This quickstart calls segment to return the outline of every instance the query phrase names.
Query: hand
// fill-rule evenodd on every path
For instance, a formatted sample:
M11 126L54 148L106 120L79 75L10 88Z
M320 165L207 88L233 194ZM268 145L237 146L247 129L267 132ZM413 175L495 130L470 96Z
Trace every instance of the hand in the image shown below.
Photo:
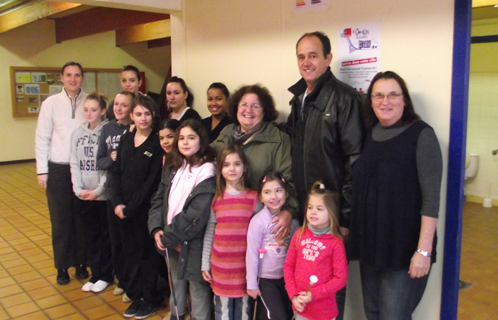
M253 298L253 299L257 299L258 296L261 295L260 290L258 289L250 290L252 289L247 289L247 294Z
M303 303L305 305L310 302L312 301L312 296L311 292L300 292L298 296L297 297L299 302Z
M202 272L202 276L205 281L211 284L213 282L210 272L211 271L205 270L203 271Z
M80 193L79 197L83 200L92 201L97 199L98 197L96 193L92 190L84 190Z
M161 236L162 237L164 233L161 229L154 234L154 238L156 245L157 248L162 251L165 251L166 249L161 240Z
M126 206L121 204L117 206L116 206L114 210L115 215L117 216L121 219L125 219L127 217L123 215L123 210L125 207Z
M298 296L293 296L291 300L292 304L297 311L300 312L304 311L306 305L301 302L298 300Z
M117 151L112 151L110 155L111 159L114 161L116 161Z
M275 240L279 240L283 239L290 234L290 228L292 220L292 216L290 212L286 210L279 212L279 214L270 222L273 223L277 222L277 223L271 231L272 234L275 233Z
M40 186L44 189L46 190L48 177L48 174L40 174L42 175L37 175L37 181Z
M349 229L347 228L341 227L339 228L344 241L345 242L347 242L349 235Z
M431 259L430 257L426 257L421 254L417 252L416 251L412 257L409 269L409 274L411 278L420 278L426 276L429 272L431 265Z

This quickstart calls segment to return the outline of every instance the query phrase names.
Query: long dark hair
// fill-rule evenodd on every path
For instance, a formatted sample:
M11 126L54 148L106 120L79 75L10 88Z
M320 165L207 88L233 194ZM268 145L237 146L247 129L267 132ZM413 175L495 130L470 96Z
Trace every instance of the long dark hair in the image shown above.
M185 99L186 103L187 106L192 108L193 110L193 105L194 97L192 93L188 88L185 81L183 79L176 76L172 76L167 82L166 86L170 83L178 83L184 92L187 92L188 94L187 98Z
M205 163L215 161L215 151L209 144L209 138L206 130L203 124L199 121L195 119L188 119L181 123L181 125L177 128L174 139L171 152L166 155L166 161L168 168L172 168L179 169L183 165L183 161L186 160L185 156L179 152L178 145L179 134L182 128L189 127L199 136L199 142L200 146L197 153L190 157L188 164L192 166L199 166Z
M392 71L386 71L377 73L372 80L367 92L367 97L364 103L364 118L367 129L379 122L378 118L376 116L372 107L372 93L374 84L379 80L383 79L385 80L392 79L396 81L400 87L402 91L404 102L405 103L401 120L401 124L408 124L420 119L419 115L415 111L413 105L407 86L405 82L399 75Z

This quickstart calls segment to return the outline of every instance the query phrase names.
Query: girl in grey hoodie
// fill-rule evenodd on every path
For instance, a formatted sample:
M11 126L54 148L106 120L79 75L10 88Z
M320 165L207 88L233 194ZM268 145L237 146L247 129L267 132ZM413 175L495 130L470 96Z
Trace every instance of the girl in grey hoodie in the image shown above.
M106 112L106 103L102 96L95 94L90 94L84 102L84 116L86 121L71 134L71 156L70 161L73 190L78 199L76 207L76 216L81 222L82 230L77 230L84 235L87 255L92 275L89 281L83 285L82 290L86 292L102 292L112 281L111 251L106 216L106 198L104 190L105 171L100 169L97 164L97 151L102 127L107 124L107 120L101 121Z

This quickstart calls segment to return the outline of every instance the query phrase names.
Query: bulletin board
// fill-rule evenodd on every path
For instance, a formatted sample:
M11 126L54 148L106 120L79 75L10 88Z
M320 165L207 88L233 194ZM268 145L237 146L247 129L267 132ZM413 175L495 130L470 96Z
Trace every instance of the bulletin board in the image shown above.
M50 96L61 92L63 86L60 78L61 68L39 67L10 67L11 77L12 107L13 117L37 117L40 111L42 102ZM109 102L116 93L121 91L121 87L119 83L119 74L122 69L109 69L85 68L82 87L86 93L97 92L107 97Z

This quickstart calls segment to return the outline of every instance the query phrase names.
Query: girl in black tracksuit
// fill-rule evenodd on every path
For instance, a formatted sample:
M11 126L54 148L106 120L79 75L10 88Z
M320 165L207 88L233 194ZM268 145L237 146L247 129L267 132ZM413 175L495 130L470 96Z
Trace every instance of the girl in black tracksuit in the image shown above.
M120 218L119 229L124 252L125 272L129 278L126 290L127 295L133 302L125 312L125 317L135 316L136 320L148 317L162 302L162 298L157 291L157 281L158 269L157 258L154 246L154 241L148 234L147 222L151 199L160 181L163 151L160 146L157 132L152 125L154 116L152 99L147 96L137 96L133 102L131 117L135 124L135 129L122 135L118 149L116 161L112 175L113 187L111 191L111 198L114 208L115 215Z

